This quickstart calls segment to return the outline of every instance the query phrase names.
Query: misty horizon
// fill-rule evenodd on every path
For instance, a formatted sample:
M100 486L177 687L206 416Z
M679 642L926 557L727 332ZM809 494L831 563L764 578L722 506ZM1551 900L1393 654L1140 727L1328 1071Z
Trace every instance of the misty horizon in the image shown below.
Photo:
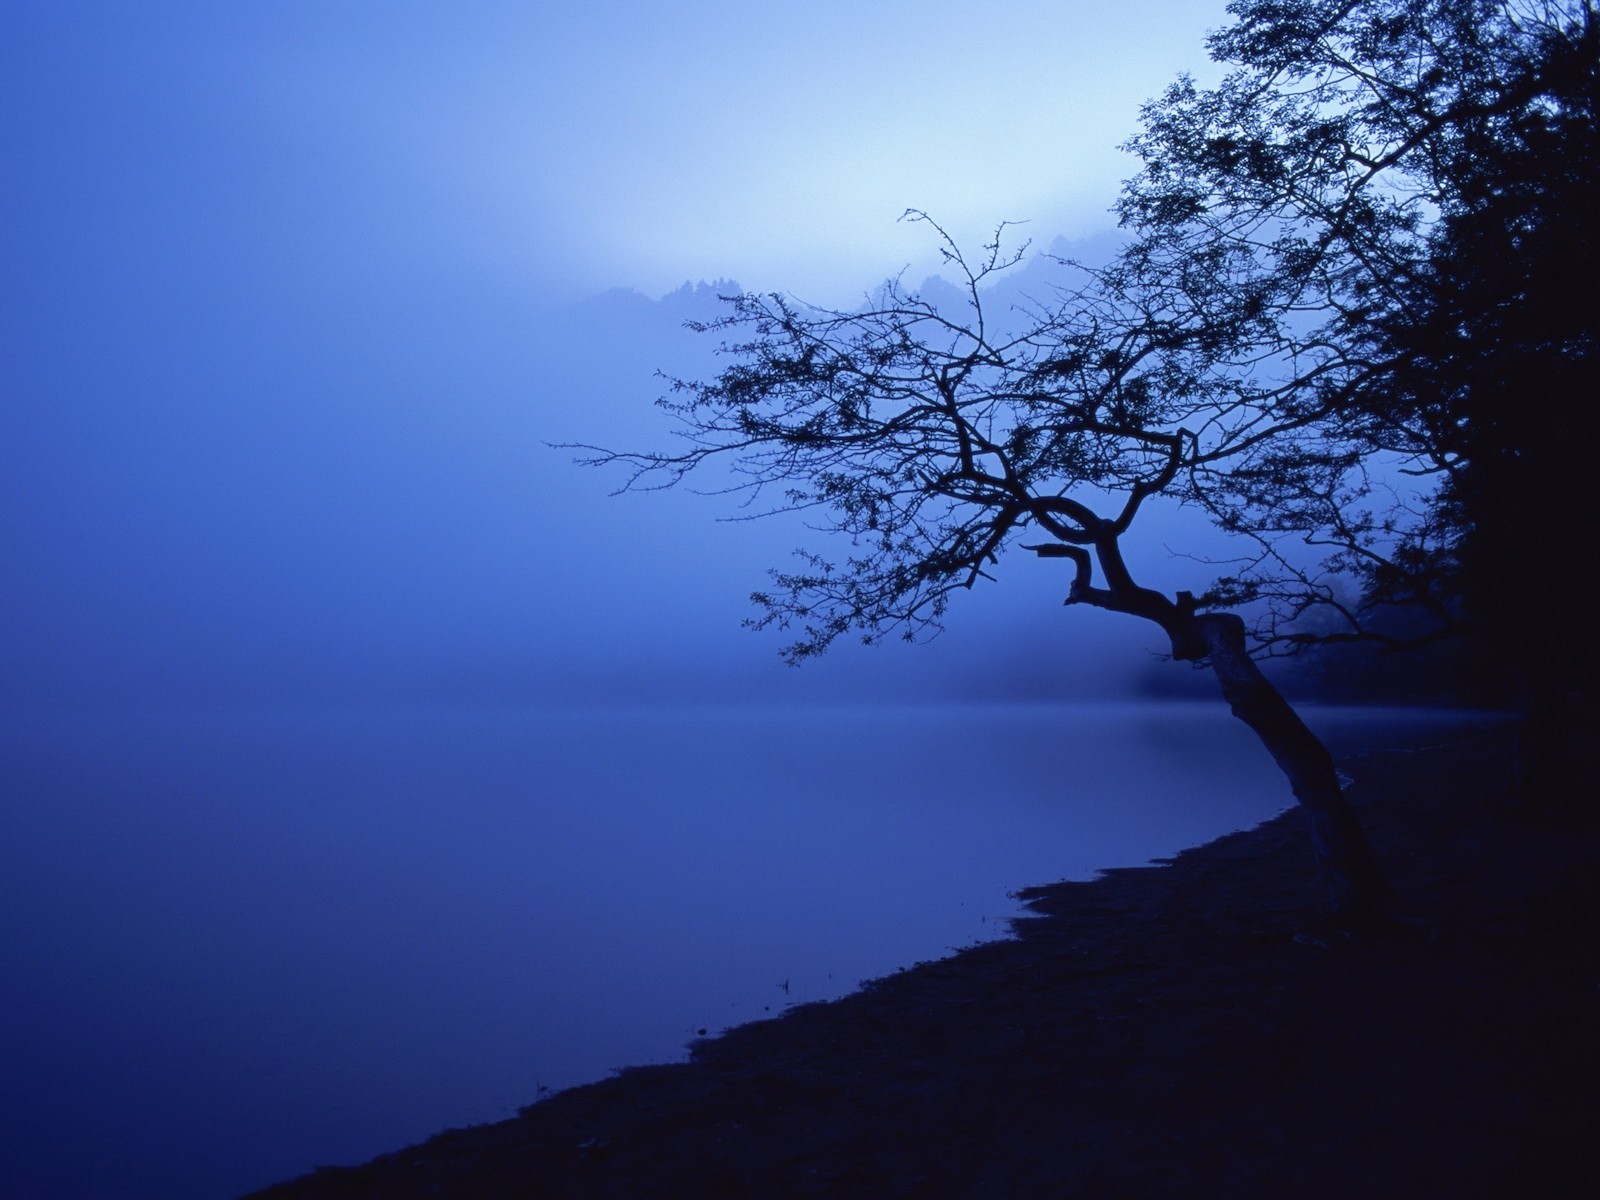
M1116 649L1085 652L1085 614L1060 610L1064 581L1047 566L1021 561L999 587L978 589L931 647L850 649L796 672L777 661L778 638L742 630L749 592L814 536L791 518L733 522L711 496L610 496L618 478L579 467L554 442L662 441L671 435L650 405L666 386L654 373L703 374L713 369L716 334L691 334L682 323L715 318L730 281L686 284L656 301L620 288L544 309L461 293L443 310L428 290L388 296L391 325L381 345L346 347L351 364L331 380L321 373L316 330L302 325L283 349L236 325L216 333L235 342L232 370L254 388L224 409L196 408L199 386L157 346L124 364L168 379L134 411L90 413L100 394L87 379L69 391L74 365L55 367L56 404L34 410L13 475L12 562L20 584L4 603L15 637L0 684L9 704L403 699L464 702L800 696L1047 698L1126 695L1160 650L1144 634L1107 624Z

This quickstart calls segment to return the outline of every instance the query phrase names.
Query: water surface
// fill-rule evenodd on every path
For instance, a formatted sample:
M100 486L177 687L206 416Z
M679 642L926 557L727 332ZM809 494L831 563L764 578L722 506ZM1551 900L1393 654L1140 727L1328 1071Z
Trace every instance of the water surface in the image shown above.
M500 1119L548 1089L591 1080L621 1066L680 1058L686 1040L802 1001L839 996L864 979L1004 933L1013 889L1158 857L1274 815L1291 797L1250 733L1214 705L623 708L619 709L311 709L34 716L12 720L3 741L7 798L0 831L0 1194L42 1200L219 1200L326 1163L356 1162L451 1126ZM1397 743L1444 734L1462 718L1439 714L1321 710L1312 722L1344 736L1366 727Z

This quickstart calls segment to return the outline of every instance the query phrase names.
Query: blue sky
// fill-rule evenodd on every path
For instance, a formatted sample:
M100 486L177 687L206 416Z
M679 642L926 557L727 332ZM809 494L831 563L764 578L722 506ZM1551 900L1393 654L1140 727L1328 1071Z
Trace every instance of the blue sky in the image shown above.
M895 221L905 207L923 207L969 244L1003 220L1025 220L1037 244L1104 231L1139 105L1185 67L1204 71L1203 32L1224 19L1220 4L814 3L808 6L344 2L83 4L9 4L0 18L0 265L5 284L1 536L17 582L0 600L13 639L2 682L13 695L248 691L270 678L425 676L517 692L530 676L622 675L666 645L705 662L773 663L775 643L739 632L747 594L793 545L792 530L714 524L720 510L698 497L607 498L607 481L571 467L546 441L657 439L655 366L698 369L710 360L679 328L689 302L596 297L617 287L659 297L686 281L723 279L843 303L904 267L915 280L937 265L924 229ZM1011 620L1069 625L1045 598L1060 582L1035 572L1013 600L973 620L991 660Z

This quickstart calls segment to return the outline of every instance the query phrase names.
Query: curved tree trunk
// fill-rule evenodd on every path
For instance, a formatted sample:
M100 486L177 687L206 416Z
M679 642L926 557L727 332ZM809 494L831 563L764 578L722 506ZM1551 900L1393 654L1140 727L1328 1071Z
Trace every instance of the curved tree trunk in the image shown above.
M1195 632L1203 639L1210 664L1234 715L1250 727L1260 738L1286 776L1306 818L1314 859L1330 911L1338 918L1355 924L1381 920L1395 914L1394 894L1361 827L1342 792L1332 756L1247 653L1244 622L1233 614L1213 614L1193 618Z
M1249 656L1244 620L1232 613L1197 614L1194 595L1180 591L1175 600L1135 584L1121 557L1116 526L1103 522L1095 547L1110 586L1102 589L1091 585L1091 555L1081 547L1056 543L1026 547L1043 557L1069 558L1077 570L1066 604L1084 603L1152 620L1167 633L1176 660L1208 660L1234 715L1257 734L1286 776L1305 816L1314 860L1331 915L1348 924L1376 923L1397 915L1394 894L1355 815L1345 799L1331 754Z

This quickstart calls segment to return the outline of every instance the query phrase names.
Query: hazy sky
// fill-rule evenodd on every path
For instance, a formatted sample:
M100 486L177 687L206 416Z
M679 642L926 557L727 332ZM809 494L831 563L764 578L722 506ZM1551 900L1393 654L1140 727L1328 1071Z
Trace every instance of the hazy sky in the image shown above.
M922 233L894 226L905 207L923 207L962 235L982 235L997 219L1029 219L1046 238L1098 228L1129 161L1114 148L1135 128L1136 108L1181 70L1205 67L1200 38L1223 17L1215 0L1150 0L1138 5L1000 0L988 4L819 0L797 9L732 1L692 4L275 0L271 3L59 3L7 5L4 52L12 137L32 151L26 192L76 205L183 190L217 235L268 216L305 218L381 244L392 253L488 265L541 281L661 292L687 279L730 277L760 288L855 288L926 252ZM210 191L229 179L252 195L244 200Z
M588 299L616 287L658 297L687 280L725 279L842 303L908 264L915 281L936 262L924 229L895 222L905 207L924 207L969 243L1003 219L1027 220L1038 243L1105 230L1138 105L1184 68L1204 69L1203 32L1223 19L1220 3L870 3L638 5L330 0L96 3L9 3L0 14L0 270L4 270L0 530L13 581L0 599L8 630L5 687L78 691L216 677L227 687L296 662L361 672L404 661L479 679L615 658L615 672L667 642L727 645L768 662L776 645L736 629L764 565L781 565L794 539L784 531L712 525L719 509L694 497L606 499L607 483L544 448L549 440L659 441L653 368L707 363L679 328L690 300Z
M1179 70L1197 65L1201 32L1220 17L1220 4L1161 0L1128 7L1087 2L882 3L825 0L792 9L753 3L432 6L397 19L353 21L309 35L303 23L283 22L252 86L254 102L299 135L325 138L451 213L464 255L590 285L628 285L656 293L685 279L726 276L756 287L827 291L880 276L928 253L921 232L895 229L894 220L906 207L922 207L965 236L982 236L998 219L1029 219L1049 235L1097 228L1128 162L1114 147L1132 131L1137 106Z

